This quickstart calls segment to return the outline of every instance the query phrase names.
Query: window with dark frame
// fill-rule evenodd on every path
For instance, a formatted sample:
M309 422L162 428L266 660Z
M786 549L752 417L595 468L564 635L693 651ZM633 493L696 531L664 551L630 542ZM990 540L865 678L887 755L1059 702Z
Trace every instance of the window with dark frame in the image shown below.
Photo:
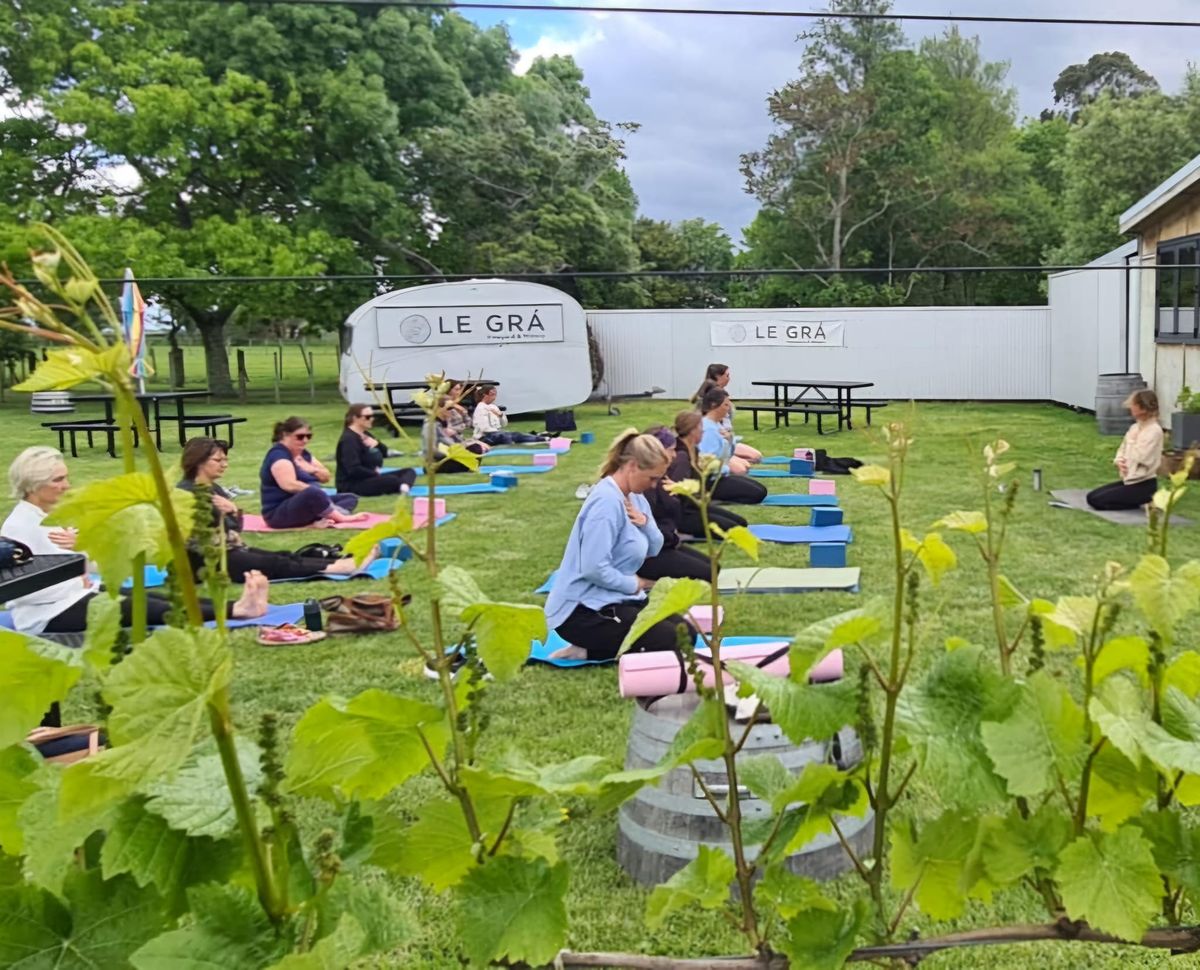
M1167 343L1200 343L1200 250L1200 236L1190 236L1160 244L1157 251L1157 306L1155 326L1155 341Z

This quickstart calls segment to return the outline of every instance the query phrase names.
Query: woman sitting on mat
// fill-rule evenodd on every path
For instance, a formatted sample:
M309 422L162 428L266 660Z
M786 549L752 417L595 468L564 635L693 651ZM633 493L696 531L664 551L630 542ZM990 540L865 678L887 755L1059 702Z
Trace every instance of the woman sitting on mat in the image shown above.
M454 427L453 422L456 414L453 402L449 396L442 395L437 401L436 418L432 422L427 418L423 425L421 438L423 449L428 449L431 435L433 439L434 455L438 459L437 472L443 474L450 474L476 471L461 462L447 458L450 448L456 445L461 446L480 457L489 450L489 445L480 441L466 441Z
M701 438L698 449L701 454L715 455L721 462L721 477L715 484L713 494L716 500L741 504L759 504L766 498L767 490L761 483L743 474L734 474L731 466L732 444L724 432L721 423L728 413L731 403L727 392L720 388L711 387L701 400L702 425Z
M183 477L176 487L193 493L197 485L208 486L211 491L214 524L218 530L217 541L224 535L226 554L226 570L231 582L241 584L250 573L260 573L270 580L301 578L323 574L338 575L350 574L366 566L374 554L357 567L352 557L344 557L336 560L320 557L303 556L291 552L260 549L246 546L241 532L243 513L236 506L231 495L218 482L228 468L227 443L217 439L202 437L188 440L181 459ZM194 572L199 575L204 563L203 550L189 547L189 556Z
M473 423L475 438L490 446L520 443L536 443L542 440L538 435L505 431L508 421L507 416L496 403L498 391L494 384L480 389L478 399L473 415Z
M20 500L0 528L0 535L23 543L36 555L54 555L74 550L76 538L74 530L62 527L48 528L42 522L70 487L67 467L60 452L50 447L30 447L21 452L10 465L9 478L13 494ZM82 575L9 601L14 626L18 631L30 634L57 633L78 633L86 630L88 602L102 590L88 578L85 564L81 564ZM243 594L236 602L225 605L227 618L251 619L263 615L268 610L267 578L259 573L247 573ZM146 619L148 627L162 625L172 604L168 598L147 592ZM132 626L132 600L127 596L121 595L121 625ZM215 619L214 607L209 600L200 600L204 620Z
M262 517L271 528L279 529L327 526L333 524L360 520L365 516L352 514L358 503L358 496L348 493L328 494L320 487L333 478L327 468L308 451L308 444L313 436L310 424L297 416L275 424L272 447L266 453L260 469Z
M649 556L637 571L639 577L650 580L666 578L691 578L708 580L712 577L709 560L703 553L682 543L680 533L684 528L684 508L689 505L695 507L691 500L672 494L669 490L674 483L667 474L644 494L650 506L655 522L663 536L663 546L657 555ZM647 430L646 434L655 437L663 446L668 456L675 453L676 437L668 428L658 426Z
M733 451L730 462L731 468L735 474L745 474L749 465L760 463L763 456L758 450L738 440L733 429L733 414L735 409L731 400L729 412L722 422L723 433L733 444ZM698 405L706 391L714 386L727 391L731 378L731 371L727 364L709 364L706 372L706 376L692 402Z
M601 479L591 490L573 525L559 569L545 608L548 627L571 645L555 653L555 658L613 660L646 601L646 592L654 583L636 575L646 558L659 552L664 542L643 492L651 490L668 469L668 454L658 439L630 429L615 440L600 471ZM675 650L679 626L687 622L677 614L652 626L632 645L635 651ZM690 636L695 637L697 631L687 624Z
M369 497L408 492L416 478L416 472L409 467L393 472L383 472L382 466L386 456L386 448L370 433L376 416L371 404L352 404L346 413L344 420L344 429L336 449L336 487L339 492Z
M470 409L470 401L466 387L463 382L455 382L450 388L446 396L447 402L444 412L444 422L451 433L456 439L464 440L468 431L472 430L472 413Z
M1114 459L1121 480L1101 486L1088 493L1087 502L1093 509L1106 511L1137 509L1149 503L1157 490L1157 472L1162 459L1164 432L1158 422L1159 405L1155 391L1144 389L1133 392L1124 402L1135 422L1126 433Z
M697 449L702 437L702 417L698 412L690 410L677 413L675 421L676 446L671 464L668 470L668 477L675 482L699 478ZM698 505L685 498L682 502L682 515L681 530L689 535L700 537L704 535L703 521ZM747 521L735 513L717 504L709 504L708 519L726 531L736 526L747 527Z

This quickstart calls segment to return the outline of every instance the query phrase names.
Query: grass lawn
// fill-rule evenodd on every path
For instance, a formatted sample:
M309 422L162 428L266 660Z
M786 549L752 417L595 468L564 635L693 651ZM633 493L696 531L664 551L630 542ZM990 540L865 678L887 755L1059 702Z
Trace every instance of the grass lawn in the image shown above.
M1011 442L1023 485L1005 571L1023 592L1049 598L1081 591L1108 559L1132 563L1144 548L1145 533L1046 505L1047 494L1028 489L1031 468L1041 467L1046 488L1091 486L1114 478L1111 456L1119 439L1099 437L1092 417L1044 405L936 404L916 407L893 405L878 418L909 418L914 439L907 484L906 518L910 529L920 533L945 512L979 507L976 479L966 469L977 463L978 447L969 453L967 443L1001 435ZM547 476L523 476L515 494L449 498L458 520L438 531L443 560L467 567L491 597L538 603L532 591L556 565L579 504L572 493L597 468L605 442L626 426L669 422L681 403L649 402L624 405L619 418L594 405L575 409L580 429L596 432L597 445L576 445ZM276 710L288 725L325 693L348 695L376 686L427 697L433 690L402 640L393 635L357 636L291 650L264 650L242 632L236 635L235 699L239 723L252 731L262 711ZM740 952L739 941L718 918L676 919L654 934L642 924L646 892L631 883L614 862L615 816L575 818L565 829L563 848L571 866L571 947L691 955ZM513 683L489 688L493 746L514 745L536 760L550 762L590 752L621 762L632 708L617 696L615 668L557 671L532 667ZM748 597L728 603L728 634L790 634L809 623L890 591L890 549L884 504L873 491L840 478L840 501L855 532L850 563L863 569L862 593ZM964 536L949 538L960 555L960 568L925 598L924 612L937 611L926 627L923 656L929 663L951 634L988 645L990 627L980 562ZM331 456L345 406L326 390L323 405L233 407L250 421L239 428L226 482L257 489L257 472L272 422L296 410L315 425L314 454ZM929 967L1167 967L1169 958L1120 950L1045 944L943 954L929 958ZM456 966L446 902L399 878L394 890L410 900L417 915L415 934L407 948L373 965L428 970ZM770 455L817 443L833 454L880 460L884 449L869 428L818 439L801 428L753 433L743 418L747 440ZM988 909L974 903L962 926L1045 919L1026 897L1000 894ZM20 404L1 409L9 458L28 444L54 444L53 437ZM98 449L69 463L76 485L115 474L121 466ZM275 585L271 600L284 603L334 592L333 583ZM939 793L915 783L907 797L913 812L933 816L940 810ZM422 778L394 798L393 807L399 814L413 809L436 788ZM750 509L751 521L800 524L808 521L804 509ZM1200 528L1175 531L1172 559L1200 557ZM804 547L764 546L766 565L807 565ZM291 548L330 532L254 537L263 546ZM85 718L92 688L84 684L66 714ZM303 805L300 814L312 833L322 824L322 805ZM1180 512L1200 521L1200 489L1186 497ZM772 491L802 491L802 482L767 481ZM386 512L389 500L374 498L361 507ZM922 933L957 928L917 922ZM177 460L178 446L168 446L167 461ZM242 499L248 511L257 511L257 500ZM404 570L406 580L418 572L411 563Z

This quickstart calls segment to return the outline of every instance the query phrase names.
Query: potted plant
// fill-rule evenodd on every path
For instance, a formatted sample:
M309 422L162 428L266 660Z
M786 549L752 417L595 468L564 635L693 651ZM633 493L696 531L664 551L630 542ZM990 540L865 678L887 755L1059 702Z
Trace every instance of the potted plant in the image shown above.
M1173 447L1179 450L1187 449L1200 444L1200 391L1194 392L1185 384L1176 400L1177 410L1172 413L1171 424Z

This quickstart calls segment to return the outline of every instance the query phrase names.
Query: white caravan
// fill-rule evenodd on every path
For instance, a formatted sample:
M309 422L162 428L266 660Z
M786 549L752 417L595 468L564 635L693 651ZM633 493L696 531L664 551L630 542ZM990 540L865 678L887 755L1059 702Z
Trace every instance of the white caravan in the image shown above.
M386 293L359 307L347 318L340 369L340 390L347 402L370 401L366 380L377 383L423 381L427 374L444 372L449 378L494 380L500 383L500 402L512 414L571 407L588 399L592 386L585 315L581 305L562 291L541 284L495 280L473 280L468 282L431 284Z

